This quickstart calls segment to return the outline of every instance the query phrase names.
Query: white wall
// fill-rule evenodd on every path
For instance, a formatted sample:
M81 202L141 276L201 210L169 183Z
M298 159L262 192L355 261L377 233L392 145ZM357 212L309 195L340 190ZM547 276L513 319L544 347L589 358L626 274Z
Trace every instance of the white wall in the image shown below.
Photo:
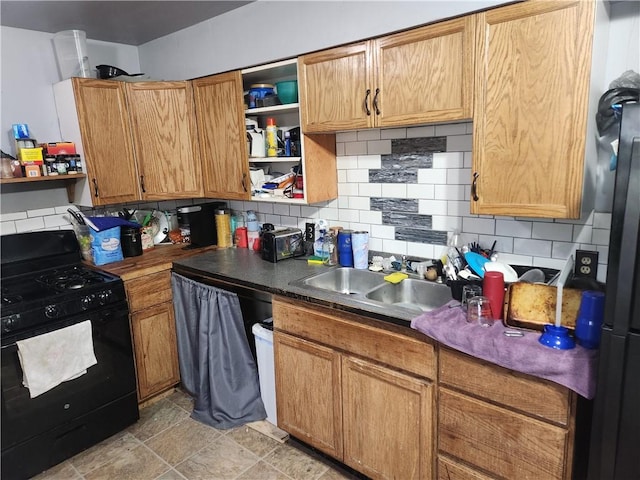
M508 2L496 0L447 1L441 0L399 1L269 1L260 0L199 24L140 46L141 68L155 78L170 80L181 80L261 64L302 54L460 15Z

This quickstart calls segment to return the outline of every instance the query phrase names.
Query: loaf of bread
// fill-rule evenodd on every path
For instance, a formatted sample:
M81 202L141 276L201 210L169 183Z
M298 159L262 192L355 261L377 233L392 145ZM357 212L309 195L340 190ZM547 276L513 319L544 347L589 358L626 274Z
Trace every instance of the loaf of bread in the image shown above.
M555 286L517 282L509 285L508 300L505 323L508 326L538 330L542 330L545 324L555 324L556 312L557 290ZM582 290L563 288L561 325L573 330L575 326L581 299Z

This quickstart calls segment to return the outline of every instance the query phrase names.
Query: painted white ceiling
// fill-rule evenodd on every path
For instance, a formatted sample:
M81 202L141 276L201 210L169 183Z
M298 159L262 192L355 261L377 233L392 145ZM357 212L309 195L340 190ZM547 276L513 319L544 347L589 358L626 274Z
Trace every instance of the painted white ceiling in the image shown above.
M85 31L89 39L139 46L144 43L199 23L250 3L255 0L219 0L191 1L187 0L159 1L37 1L26 0L14 1L1 0L0 5L0 25L5 26L52 33L65 30L77 29Z

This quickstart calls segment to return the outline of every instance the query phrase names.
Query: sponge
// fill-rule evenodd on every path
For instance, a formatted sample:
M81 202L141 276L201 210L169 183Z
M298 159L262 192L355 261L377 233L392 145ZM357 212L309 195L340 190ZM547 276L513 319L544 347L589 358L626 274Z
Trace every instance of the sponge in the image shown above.
M408 278L408 275L404 273L400 272L394 272L384 277L384 280L393 284L395 284L399 283L405 279Z
M310 264L320 264L320 265L324 263L322 258L317 256L311 256L307 259L307 263Z

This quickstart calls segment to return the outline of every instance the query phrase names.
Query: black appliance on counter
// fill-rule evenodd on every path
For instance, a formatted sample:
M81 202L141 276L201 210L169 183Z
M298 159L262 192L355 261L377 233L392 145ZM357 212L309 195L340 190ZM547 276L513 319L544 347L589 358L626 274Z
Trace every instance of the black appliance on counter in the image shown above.
M211 202L206 203L182 207L177 208L177 218L179 226L182 231L188 231L190 239L190 248L197 248L217 244L217 233L215 217L215 210L227 209L227 204L223 202Z
M123 282L119 277L90 268L82 263L80 249L73 231L58 230L1 236L1 327L1 402L2 406L1 439L1 477L12 480L31 477L96 444L132 424L139 418L133 353L128 312ZM97 364L88 368L85 374L65 382L31 399L29 390L23 386L23 375L16 342L58 330L87 320L91 322L93 346Z
M594 408L588 468L588 479L593 480L627 480L640 478L640 241L640 104L628 103L623 105L620 126L617 167L613 203L607 275L604 319L601 338L598 379Z

